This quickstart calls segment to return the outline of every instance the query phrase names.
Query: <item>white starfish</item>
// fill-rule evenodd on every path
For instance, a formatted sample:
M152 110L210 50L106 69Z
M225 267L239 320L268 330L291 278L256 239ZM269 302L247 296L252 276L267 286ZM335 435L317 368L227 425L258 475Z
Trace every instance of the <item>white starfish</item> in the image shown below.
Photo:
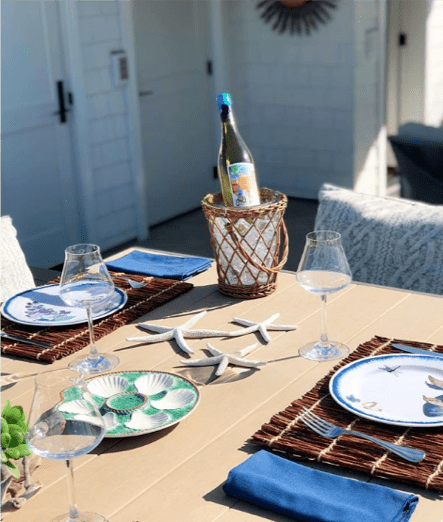
M272 315L269 319L267 319L261 322L255 322L239 318L232 319L232 321L242 325L249 327L244 329L235 331L233 332L229 332L229 337L235 337L245 335L252 332L259 331L263 338L266 343L270 343L271 338L266 330L279 330L286 331L298 329L296 325L276 325L270 324L279 317L279 313Z
M140 323L137 325L144 329L153 331L158 333L157 335L153 335L138 337L133 337L127 338L127 341L154 343L175 339L181 350L189 354L194 354L193 350L186 345L185 338L221 337L228 336L228 332L213 330L189 330L198 320L206 314L206 310L202 312L193 317L180 326L174 327L161 326L149 323Z
M218 367L215 374L218 376L222 375L229 363L230 364L245 367L249 367L254 368L259 366L266 365L266 362L241 359L246 355L250 353L257 345L256 343L232 354L227 354L215 348L209 343L207 343L207 348L213 356L202 359L190 360L181 360L180 363L190 366L204 366L217 365Z

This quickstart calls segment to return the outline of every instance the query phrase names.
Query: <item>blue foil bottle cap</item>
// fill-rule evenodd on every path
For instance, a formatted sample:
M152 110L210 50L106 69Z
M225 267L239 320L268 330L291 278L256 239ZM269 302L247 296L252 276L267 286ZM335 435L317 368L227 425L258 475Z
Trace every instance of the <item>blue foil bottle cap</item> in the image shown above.
M229 93L221 93L217 95L216 100L218 105L221 111L222 105L232 106L232 101L231 97Z

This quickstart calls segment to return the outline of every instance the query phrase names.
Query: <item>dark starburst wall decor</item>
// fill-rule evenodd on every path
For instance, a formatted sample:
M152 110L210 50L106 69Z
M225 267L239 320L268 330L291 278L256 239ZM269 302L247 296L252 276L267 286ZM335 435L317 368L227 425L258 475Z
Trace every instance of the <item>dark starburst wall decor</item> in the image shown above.
M312 29L318 29L318 23L325 24L331 17L329 11L336 8L339 0L264 0L257 3L257 9L262 11L261 17L266 23L273 22L272 29L277 31L281 34L288 30L292 34L296 33L301 34L305 33L309 35Z

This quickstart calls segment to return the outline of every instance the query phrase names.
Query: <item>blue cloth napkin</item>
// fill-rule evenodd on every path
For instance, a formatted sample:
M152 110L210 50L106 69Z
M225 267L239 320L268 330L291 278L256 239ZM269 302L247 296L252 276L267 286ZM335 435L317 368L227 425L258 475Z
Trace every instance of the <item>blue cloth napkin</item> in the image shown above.
M257 453L231 471L223 488L226 493L256 505L308 522L404 522L408 521L418 502L418 497L382 486L366 483L313 469L296 463L262 450Z
M185 257L170 255L155 254L135 250L118 259L106 263L107 267L111 270L137 274L143 274L161 278L185 280L197 274L206 270L211 266L212 260L208 258L198 257Z

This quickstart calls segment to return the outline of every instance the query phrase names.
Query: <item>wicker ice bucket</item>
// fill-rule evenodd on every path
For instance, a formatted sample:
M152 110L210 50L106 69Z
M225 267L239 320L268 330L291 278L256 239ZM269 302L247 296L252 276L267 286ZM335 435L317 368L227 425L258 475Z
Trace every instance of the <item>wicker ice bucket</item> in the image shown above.
M261 205L242 209L223 206L222 193L206 195L201 202L211 236L211 244L217 264L218 282L220 292L231 297L249 299L264 297L275 291L277 275L286 262L288 254L288 236L283 217L288 201L286 195L267 189L260 189ZM281 260L278 260L282 249Z

